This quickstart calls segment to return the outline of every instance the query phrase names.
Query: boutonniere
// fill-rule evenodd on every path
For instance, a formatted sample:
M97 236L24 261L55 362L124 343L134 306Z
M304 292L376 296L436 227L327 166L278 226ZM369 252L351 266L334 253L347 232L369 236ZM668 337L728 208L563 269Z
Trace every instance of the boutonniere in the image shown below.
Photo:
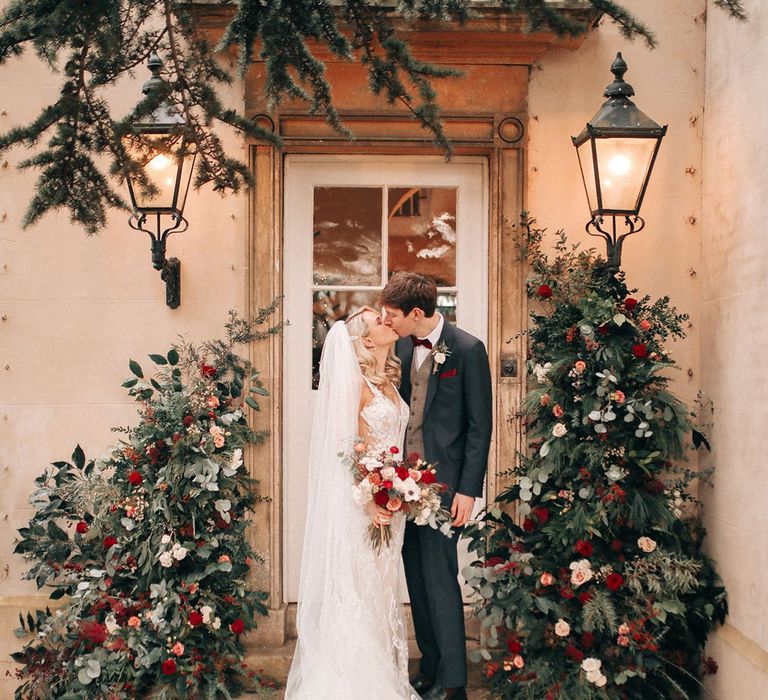
M432 374L435 374L440 366L444 363L451 353L445 341L441 341L431 351L433 362Z

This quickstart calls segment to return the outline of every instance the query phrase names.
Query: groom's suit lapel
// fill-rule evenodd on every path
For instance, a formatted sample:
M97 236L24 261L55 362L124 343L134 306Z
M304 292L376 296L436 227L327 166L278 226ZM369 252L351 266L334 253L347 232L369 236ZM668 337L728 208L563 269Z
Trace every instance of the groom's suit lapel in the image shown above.
M428 413L438 387L441 369L441 366L433 364L433 369L430 376L424 408L423 419L425 419ZM453 335L453 328L446 318L444 322L438 344L444 342L451 351ZM434 363L434 356L431 361Z

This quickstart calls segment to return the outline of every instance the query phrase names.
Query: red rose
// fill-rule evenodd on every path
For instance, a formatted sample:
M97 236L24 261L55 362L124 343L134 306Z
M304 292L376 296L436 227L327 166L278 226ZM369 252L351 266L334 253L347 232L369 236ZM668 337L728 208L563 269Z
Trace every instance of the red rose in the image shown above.
M648 349L646 345L642 343L638 343L633 345L631 349L632 354L638 359L642 359L648 356Z
M613 539L610 545L611 549L615 552L619 552L623 549L623 545L621 541L617 539Z
M203 621L203 616L200 612L196 611L191 611L188 619L191 626L195 627L200 625Z
M535 527L535 523L531 519L527 518L525 518L522 526L525 531L529 532L533 531Z
M382 485L384 489L388 490L393 488L393 482L390 480L387 480L383 481Z
M396 468L396 472L397 476L402 480L405 480L409 478L409 473L407 468L402 466Z
M608 334L609 330L607 324L603 324L597 327L597 329L600 334L604 336Z
M584 557L586 558L590 557L593 553L593 546L591 542L579 539L575 546L575 550Z
M540 297L544 299L547 299L551 297L553 292L551 287L546 284L541 284L538 289L537 292Z
M510 637L507 641L507 646L510 653L517 654L522 651L522 644L516 638Z
M176 661L173 659L168 659L162 663L162 673L165 675L171 675L175 674L177 670Z
M541 524L547 523L550 517L547 508L540 506L535 508L534 508L532 512Z
M573 661L578 664L582 662L584 658L584 653L573 645L574 644L569 644L565 651L566 655Z
M379 490L374 496L374 501L377 505L381 507L385 507L389 500L389 496L386 490Z
M432 484L436 482L436 476L433 472L429 470L422 471L421 483L428 485Z
M400 451L398 447L394 446L392 446L389 448L389 452L392 454L399 454Z
M574 593L572 589L567 587L564 587L560 589L560 593L561 597L567 600L573 599L574 595Z
M594 645L595 638L593 632L583 632L581 639L581 643L584 648L589 649Z
M592 598L592 593L588 591L584 591L578 595L578 600L582 605L586 605Z
M243 620L239 618L235 619L230 625L231 630L234 634L239 635L243 633L245 629L245 626Z
M192 416L191 415L188 415L184 416L183 421L184 426L188 427L192 424L194 420Z
M201 373L204 377L211 378L215 376L216 372L214 367L206 364L202 364L200 370L201 368Z
M487 568L493 567L500 564L504 563L504 559L502 557L497 556L487 559L484 566Z
M625 308L629 311L631 312L634 310L638 303L636 299L630 297L625 299L624 304Z
M105 549L108 549L117 544L117 540L115 537L111 536L107 536L103 541L103 545Z
M608 575L606 579L606 586L612 591L616 591L623 585L624 581L623 577L619 574L614 572Z
M181 434L177 432L175 432L172 437L172 439L173 443L177 443L181 438Z
M77 523L76 528L76 532L82 535L83 534L87 533L88 529L88 525L85 521L81 521Z
M142 474L134 469L128 476L128 482L133 485L137 486L141 484L143 480Z

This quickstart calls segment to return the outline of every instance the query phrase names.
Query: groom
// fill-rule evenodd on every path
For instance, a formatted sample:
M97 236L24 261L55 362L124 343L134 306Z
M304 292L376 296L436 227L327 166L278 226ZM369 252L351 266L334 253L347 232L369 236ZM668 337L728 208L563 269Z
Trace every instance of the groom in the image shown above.
M381 293L386 322L401 336L395 348L402 365L401 395L411 408L405 441L406 453L417 452L430 463L436 463L438 480L449 486L443 503L450 508L456 534L450 539L431 527L420 527L410 522L406 526L403 556L417 642L422 655L419 674L410 683L425 700L466 700L466 648L462 597L458 578L457 541L461 528L471 516L475 498L482 495L492 429L492 403L490 369L485 348L480 340L448 323L436 309L437 289L433 279L414 273L402 272L394 275Z

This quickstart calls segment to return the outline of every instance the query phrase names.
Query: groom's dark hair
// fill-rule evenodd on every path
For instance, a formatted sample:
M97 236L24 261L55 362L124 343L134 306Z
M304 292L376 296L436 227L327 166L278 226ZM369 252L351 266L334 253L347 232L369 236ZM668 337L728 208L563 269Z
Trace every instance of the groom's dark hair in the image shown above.
M406 316L415 308L420 308L427 318L433 316L436 308L437 300L437 287L435 282L432 278L413 272L395 272L381 293L381 300L382 304L398 309Z

